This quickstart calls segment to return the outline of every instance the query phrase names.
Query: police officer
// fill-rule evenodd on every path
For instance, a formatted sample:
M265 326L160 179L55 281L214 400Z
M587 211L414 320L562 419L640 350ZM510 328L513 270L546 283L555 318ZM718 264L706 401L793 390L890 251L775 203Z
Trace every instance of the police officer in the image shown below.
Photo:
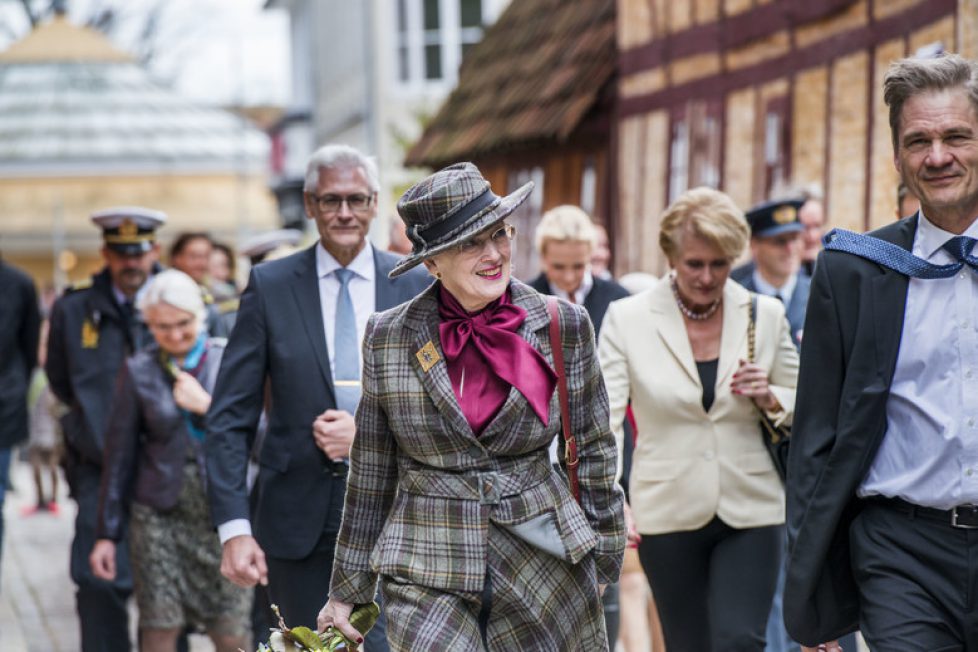
M52 307L46 370L54 394L70 408L62 420L65 443L65 467L67 481L78 506L70 566L71 576L77 587L77 610L80 622L82 652L130 651L126 601L132 589L126 544L119 547L117 579L111 583L95 578L87 561L94 543L104 435L116 374L125 358L153 339L134 308L136 296L156 267L159 251L154 232L167 220L164 213L139 207L122 207L95 213L91 219L103 232L104 245L101 252L106 266L89 280L68 290Z

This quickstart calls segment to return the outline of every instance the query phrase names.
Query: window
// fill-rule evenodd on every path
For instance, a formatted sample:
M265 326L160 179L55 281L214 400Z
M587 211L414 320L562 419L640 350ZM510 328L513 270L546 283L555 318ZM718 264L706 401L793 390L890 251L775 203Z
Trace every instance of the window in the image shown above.
M472 47L481 40L483 32L482 23L482 0L459 0L460 26L460 63Z
M723 103L719 100L691 102L673 111L670 149L669 192L669 203L673 201L690 188L700 186L719 187L721 180L720 174L722 135L722 119Z
M424 12L423 20L424 32L424 45L425 79L430 80L437 80L442 78L442 39L439 0L424 0L423 8Z
M393 39L393 68L399 81L405 85L423 85L452 86L457 80L457 71L463 58L482 38L485 24L494 18L495 5L484 0L397 0Z
M407 0L397 0L397 55L398 77L401 82L407 82L410 78L410 57L409 38L408 17Z
M788 163L789 155L788 103L786 97L782 96L769 101L764 114L763 132L762 169L763 188L760 188L760 199L771 197L772 192L779 188L784 187L789 177Z

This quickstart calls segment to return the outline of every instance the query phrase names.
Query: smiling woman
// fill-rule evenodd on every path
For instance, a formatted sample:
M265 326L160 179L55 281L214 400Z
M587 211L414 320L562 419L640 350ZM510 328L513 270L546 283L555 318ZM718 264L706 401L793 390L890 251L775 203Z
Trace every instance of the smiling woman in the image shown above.
M579 503L569 491L566 477L551 464L548 449L561 426L546 299L511 276L513 227L504 220L531 194L532 182L507 196L497 196L475 166L461 162L438 172L409 189L397 205L414 249L389 273L393 277L423 263L438 280L417 298L371 318L363 344L363 395L357 414L343 519L336 547L329 601L319 616L319 628L334 626L355 641L360 635L348 623L353 605L371 601L379 574L392 651L462 649L607 650L599 586L618 580L625 540L622 492L615 482L616 456L609 425L604 385L595 358L592 326L582 308L559 301L559 326L566 365L568 408L578 444Z

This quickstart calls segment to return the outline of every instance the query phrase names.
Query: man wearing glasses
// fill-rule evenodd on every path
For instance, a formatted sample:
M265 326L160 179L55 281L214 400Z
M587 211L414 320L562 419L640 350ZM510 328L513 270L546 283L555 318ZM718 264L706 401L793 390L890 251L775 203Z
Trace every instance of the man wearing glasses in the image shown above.
M318 610L327 600L336 537L340 525L349 452L355 431L353 416L360 396L360 347L369 314L403 303L426 287L430 279L420 268L391 280L387 275L399 259L374 248L365 237L377 211L378 176L375 160L346 145L324 145L308 161L303 200L308 218L314 221L320 238L315 245L292 256L254 266L241 300L236 326L226 349L208 418L207 450L210 502L223 546L222 573L240 586L268 585L270 597L290 626L315 626ZM260 467L252 511L246 486L247 460L263 406L267 408L268 430L258 455ZM366 640L366 651L386 650L382 627Z

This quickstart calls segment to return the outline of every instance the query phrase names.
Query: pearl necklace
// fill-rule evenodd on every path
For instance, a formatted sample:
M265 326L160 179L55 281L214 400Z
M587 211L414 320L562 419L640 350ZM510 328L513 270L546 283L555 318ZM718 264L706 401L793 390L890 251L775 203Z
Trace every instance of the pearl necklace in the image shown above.
M716 299L707 309L702 312L695 312L685 304L679 294L675 277L670 275L670 286L678 307L680 311L683 315L691 320L698 321L703 321L713 316L717 311L721 303L721 298Z

